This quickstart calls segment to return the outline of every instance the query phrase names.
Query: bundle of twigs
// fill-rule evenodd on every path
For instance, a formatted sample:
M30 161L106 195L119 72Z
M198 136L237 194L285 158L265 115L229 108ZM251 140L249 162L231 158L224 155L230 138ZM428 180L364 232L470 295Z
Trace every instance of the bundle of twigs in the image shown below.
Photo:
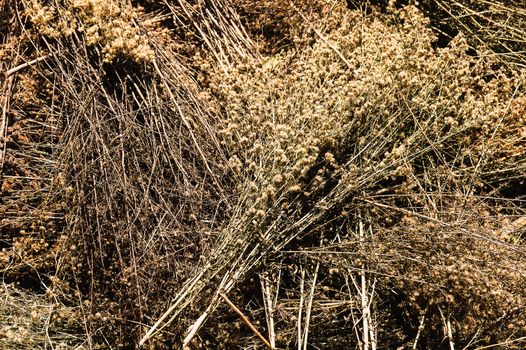
M62 88L60 112L64 122L59 159L66 172L66 180L71 189L70 197L73 210L68 211L67 227L73 242L80 243L79 249L86 258L80 271L89 271L87 288L92 291L90 298L98 298L110 294L114 295L109 305L93 304L93 311L107 307L115 313L113 319L119 327L129 327L129 322L147 323L171 297L166 291L176 289L206 250L217 229L217 223L230 205L224 155L217 140L216 117L209 113L201 91L195 80L197 76L191 65L199 66L199 62L185 62L177 50L165 48L179 44L169 37L142 25L152 19L147 17L138 19L135 24L153 52L153 59L147 63L115 62L110 66L93 62L92 51L84 40L58 41L45 46L54 57L46 62L55 73L55 79ZM199 9L182 1L165 4L177 26L194 33L205 50L213 52L218 65L226 67L235 59L246 55L240 32L231 16L219 2L213 2Z
M430 344L442 336L453 342L456 324L451 326L451 303L441 301L431 302L433 293L440 293L442 281L433 280L417 267L410 267L418 277L405 276L407 265L403 263L394 269L386 269L387 261L375 258L386 254L374 232L387 230L388 243L402 244L393 250L403 255L401 246L419 249L419 242L400 235L401 218L423 220L441 227L442 237L434 248L437 256L450 249L445 243L449 239L456 239L464 254L477 260L482 251L467 252L473 242L505 247L501 252L503 257L512 245L497 234L499 223L490 215L483 222L491 228L482 235L478 225L458 230L458 226L467 225L468 219L446 215L458 204L473 215L466 205L478 197L472 194L498 195L523 173L525 164L520 127L508 101L522 105L524 90L520 75L514 78L513 88L496 88L511 81L495 72L495 79L481 87L480 75L489 73L492 61L469 58L465 41L460 36L443 52L435 53L432 49L435 38L427 28L427 20L411 7L394 11L404 31L401 38L394 35L378 13L364 19L358 13L350 14L339 4L329 8L320 27L305 25L306 31L297 43L297 51L283 57L273 57L266 62L250 62L231 72L219 89L219 99L223 100L224 138L231 151L231 163L238 175L238 199L227 227L219 234L217 244L195 276L178 292L172 305L143 338L143 343L160 329L169 325L190 305L197 304L204 294L211 301L190 329L183 345L189 344L197 331L222 301L222 297L256 272L264 271L290 255L284 252L299 251L295 258L301 260L301 247L317 246L321 251L337 249L356 258L337 264L342 269L339 288L355 284L359 312L347 327L360 329L354 342L376 347L378 326L371 315L371 300L377 298L376 281L386 291L392 280L417 281L411 288L432 285L420 305L407 301L409 317L420 317L419 310L426 303L433 304L432 330L444 321L444 333L429 335ZM306 347L316 280L314 276L311 297L299 292L298 330L293 341L301 347ZM519 306L523 297L517 288L523 277L514 273L507 287L520 294L514 305L520 309L508 321L516 327L525 311ZM330 258L313 258L317 277L320 264L326 271L334 264ZM521 255L510 254L510 264L525 264ZM509 209L516 215L521 215L520 205L514 203ZM463 342L475 333L457 331ZM450 266L437 264L443 278ZM485 277L487 272L474 263L472 268ZM273 329L267 305L267 330ZM433 259L419 254L407 260ZM427 238L425 227L415 235ZM472 292L487 297L477 286ZM503 144L514 145L501 154ZM492 130L487 123L491 118L496 122ZM301 316L306 304L310 316ZM506 93L497 97L494 88ZM412 57L414 51L422 54L421 58ZM508 311L495 311L505 318ZM470 311L456 318L469 317ZM457 297L461 290L450 292Z
M36 266L27 256L25 247L9 244L23 253L19 260L22 266L33 266L40 280L35 285L50 286L49 275L57 275L74 285L86 302L85 315L103 314L85 325L88 336L101 335L96 330L103 318L106 329L128 329L125 334L138 334L130 325L138 329L152 318L170 297L166 290L176 289L205 251L229 205L226 159L217 139L217 118L209 113L206 96L195 80L202 77L199 56L204 52L212 52L216 63L225 69L236 60L253 53L247 50L251 44L232 12L220 0L196 7L186 1L164 2L159 12L145 13L124 1L113 4L94 1L61 1L50 4L32 1L13 3L22 29L31 25L30 31L33 61L4 71L15 81L27 72L50 86L51 101L43 101L38 113L48 118L39 129L21 130L32 148L8 149L7 158L2 153L2 164L17 154L34 159L26 163L53 186L35 184L38 195L47 194L47 201L31 201L31 211L58 208L61 227L39 233L61 243L46 256L61 256L56 265ZM24 238L24 231L32 223L30 214L22 214L22 198L3 196L2 210L12 201L19 209L11 214L8 209L1 225L12 215L21 231L12 233L16 241ZM4 122L14 109L8 106L10 85L5 85L6 95L3 111ZM164 21L172 21L176 36L158 25ZM12 175L2 173L3 186L6 190ZM130 336L121 337L116 334L114 341L135 342ZM42 140L43 153L33 136L35 131ZM186 42L177 41L181 32L191 38ZM20 278L20 271L10 264L9 271ZM22 117L24 125L31 125L31 119ZM194 62L182 55L195 54ZM38 181L32 172L27 180ZM33 239L27 245L34 247Z

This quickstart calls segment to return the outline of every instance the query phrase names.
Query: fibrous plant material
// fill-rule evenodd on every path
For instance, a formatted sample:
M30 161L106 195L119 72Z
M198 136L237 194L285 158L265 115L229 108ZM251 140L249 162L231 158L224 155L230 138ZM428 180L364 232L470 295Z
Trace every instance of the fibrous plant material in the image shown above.
M25 2L25 13L33 24L38 28L39 32L48 37L57 39L74 35L82 34L87 46L100 45L102 58L107 62L111 62L119 55L123 55L135 60L148 61L153 59L153 51L144 35L140 35L140 29L134 24L134 20L140 13L126 1L67 0L54 2L50 4L35 0Z
M330 242L343 248L347 241L354 248L345 253L361 256L369 274L391 277L374 277L378 288L390 285L390 278L404 280L402 271L385 273L366 251L375 232L384 227L394 235L389 242L405 241L398 231L401 213L446 222L439 214L456 203L450 199L457 195L469 198L474 194L498 194L525 171L522 117L516 117L524 98L524 74L493 69L495 61L488 57L482 59L469 57L467 42L461 34L444 49L434 49L435 37L429 28L429 22L415 7L391 8L387 16L378 12L366 17L359 11L350 12L339 3L325 9L330 13L318 27L308 25L300 32L294 50L259 61L244 62L226 76L219 74L216 95L221 102L218 113L223 116L223 142L230 151L230 164L238 176L238 199L228 226L218 235L218 242L200 271L179 293L167 316L174 317L202 297L201 291L215 288L218 293L227 293L247 276L282 258L283 251L313 245L324 247ZM360 218L365 219L374 234L364 247L353 245L353 224ZM471 326L482 338L493 331L483 326L488 320L480 313L479 324ZM448 332L461 326L450 319L452 302L440 308L447 317ZM210 305L194 327L201 326L220 300L212 296ZM467 344L473 334L457 331L457 342ZM466 228L458 239L471 239L478 228ZM519 321L524 313L520 296L514 303ZM414 288L420 288L419 284L439 286L420 275ZM480 238L496 244L503 238L493 237L489 231ZM351 274L364 267L352 263L346 266ZM515 290L522 279L518 274L509 288ZM390 215L378 210L384 206L398 212ZM513 264L525 264L519 256L512 259ZM495 311L505 318L506 311L496 306ZM420 309L410 309L410 314L420 317ZM371 338L365 328L362 340ZM364 298L367 292L362 290L359 297ZM426 231L417 230L424 238ZM365 282L366 290L373 285ZM437 242L438 251L443 243Z
M102 298L109 294L114 296L105 302L92 304L93 311L105 308L115 311L116 316L106 329L129 327L128 319L136 322L135 330L126 332L138 336L141 323L147 323L171 297L166 290L175 290L207 248L208 241L214 237L218 220L223 217L230 200L227 195L228 184L224 175L228 170L214 127L216 120L208 111L195 80L192 68L179 59L175 42L160 29L149 28L143 34L154 53L151 63L122 62L120 66L93 65L83 54L61 57L52 63L65 87L61 112L65 119L60 159L67 171L66 177L72 188L70 198L74 211L69 211L66 221L72 240L84 243L79 249L90 278L87 286L93 299ZM227 66L232 56L242 54L242 47L236 47L239 51L225 51L229 46L218 39L206 37L200 23L192 17L191 22L215 52L218 64ZM88 38L78 44L74 41L62 43L74 48L68 52L90 52ZM178 7L184 12L189 5L182 2L168 7L172 14ZM137 339L119 339L130 347ZM222 35L235 41L235 33ZM174 51L164 49L164 45L174 45Z
M2 45L2 69L10 75L2 90L4 148L1 209L10 212L2 224L2 272L6 281L47 296L37 299L71 309L82 321L82 344L91 349L101 344L127 349L140 344L153 348L193 347L227 349L245 347L359 349L483 347L522 348L525 334L524 176L526 169L526 75L521 65L503 65L493 44L474 46L473 33L465 30L443 45L432 30L435 19L415 7L390 2L379 6L366 2L352 10L344 1L275 2L225 1L53 1L23 1L12 4L13 36ZM255 332L245 327L232 309L249 321ZM13 308L3 307L0 316L11 313ZM21 46L14 40L24 32ZM38 344L50 344L36 335ZM14 155L32 155L19 160Z
M1 301L0 307L2 311L0 315L1 324L0 331L0 346L4 349L43 349L47 347L58 349L104 349L104 345L91 343L86 339L81 307L69 307L59 302L51 295L36 295L10 285L3 284L0 291Z
M106 338L110 343L122 346L134 345L142 323L148 323L171 296L165 291L176 289L199 259L229 204L226 160L216 135L216 118L209 113L204 92L196 83L199 52L207 48L214 51L217 64L227 66L233 58L244 55L243 43L234 46L240 36L248 46L250 40L241 36L242 30L235 27L235 18L207 9L207 13L227 16L222 18L204 17L202 10L185 2L165 3L164 12L160 19L126 2L52 2L22 1L15 4L30 37L25 44L32 47L33 57L22 57L29 62L35 57L48 57L38 64L29 64L15 71L8 65L4 71L17 83L28 73L34 85L41 81L51 86L50 100L41 101L24 86L21 97L40 101L39 112L57 124L48 123L54 137L41 155L49 168L38 168L49 180L46 202L32 202L31 215L57 207L59 228L52 232L42 225L21 222L6 236L7 248L2 254L2 272L13 280L26 268L29 276L35 276L35 290L49 285L52 275L79 289L87 338ZM199 41L180 42L158 24L168 15L179 25L192 24L186 31L200 34ZM9 174L2 172L3 190L7 194L18 190L8 188ZM191 50L197 55L191 65L180 55ZM22 123L29 123L28 108L22 107ZM22 212L7 213L20 222ZM14 206L22 204L20 198L13 198ZM52 249L48 248L48 238L53 241ZM19 103L20 97L7 95ZM45 265L34 263L45 258ZM219 38L211 36L216 31L221 34Z
M52 103L54 87L34 71L26 69L32 65L24 63L24 51L28 50L28 39L16 19L15 4L2 2L0 5L3 10L0 25L4 34L0 51L0 68L4 77L1 86L0 109L0 177L1 182L0 193L0 256L2 276L9 281L17 281L27 286L35 285L39 288L39 282L32 271L50 268L55 262L56 253L60 246L64 205L59 198L53 198L53 194L58 182L58 171L56 162L51 155L53 151L52 146L57 141L59 122L54 115L45 114L42 110L48 103Z
M455 1L433 0L422 0L419 5L432 20L432 24L446 38L450 38L459 32L463 32L468 38L469 42L475 50L489 51L507 64L518 64L522 67L526 67L526 9L522 0L500 0L496 1L476 0L459 0Z

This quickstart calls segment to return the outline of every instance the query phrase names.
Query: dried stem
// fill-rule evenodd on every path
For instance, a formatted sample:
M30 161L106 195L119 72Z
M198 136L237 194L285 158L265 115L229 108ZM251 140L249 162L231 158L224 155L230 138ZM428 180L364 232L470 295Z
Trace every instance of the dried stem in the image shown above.
M238 308L229 300L227 296L222 293L219 293L219 295L231 308L234 311L238 314L247 325L263 342L268 348L273 349L272 345L270 343L255 327L248 319L239 308Z

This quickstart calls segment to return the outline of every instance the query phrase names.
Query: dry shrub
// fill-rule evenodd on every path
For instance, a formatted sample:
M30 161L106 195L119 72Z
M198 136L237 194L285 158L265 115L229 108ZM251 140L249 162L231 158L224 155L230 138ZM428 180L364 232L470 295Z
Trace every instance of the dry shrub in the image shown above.
M104 339L113 347L133 347L147 330L151 348L176 347L187 329L197 331L211 314L208 331L195 336L191 345L203 348L259 347L262 343L237 321L221 302L220 293L228 295L280 347L314 346L331 349L370 346L427 348L494 345L519 349L524 336L523 245L525 149L525 72L518 67L503 69L496 57L479 48L480 58L468 55L471 33L457 35L446 48L438 48L428 19L413 6L397 8L394 4L351 11L344 2L315 1L296 4L268 1L257 3L234 1L253 37L264 42L259 53L229 1L140 3L88 1L24 1L25 47L16 47L13 39L2 46L2 58L18 54L22 61L50 55L33 70L17 72L3 88L3 103L9 103L9 123L5 130L8 155L30 154L25 162L3 156L10 173L2 173L2 208L13 213L1 226L9 232L2 255L3 273L10 278L30 275L60 310L66 304L82 322L87 348ZM15 176L27 178L30 187L11 187ZM0 315L25 314L4 305ZM46 341L37 334L35 345ZM162 327L162 336L150 339ZM28 301L37 296L22 294Z
M426 320L422 323L421 346L429 348L438 348L447 335L448 321L451 328L452 340L456 345L473 347L501 343L503 348L522 348L521 339L526 331L524 303L526 296L521 287L525 281L522 272L526 263L523 251L523 244L515 245L518 232L506 232L496 229L502 226L504 208L509 208L524 215L524 209L514 208L514 204L506 201L488 202L481 198L460 196L450 197L441 195L441 206L426 215L423 211L419 211L423 216L401 213L396 225L389 227L378 227L371 237L371 244L367 249L364 257L379 274L384 275L385 289L379 292L382 300L392 300L399 321L414 338L424 314ZM373 213L389 216L389 209L377 209ZM383 199L384 204L389 200Z
M86 319L84 330L88 339L104 337L115 346L132 347L141 333L141 325L150 323L171 297L167 291L176 289L198 261L229 205L226 161L216 136L215 117L208 112L204 94L194 79L194 73L179 55L193 45L213 45L219 63L225 65L243 52L242 43L233 48L239 33L221 32L222 39L228 38L230 42L203 35L227 24L234 29L235 17L210 24L201 12L183 12L181 7L192 8L184 1L165 8L177 20L190 22L201 35L199 42L176 42L154 14L147 15L127 2L55 2L50 5L34 1L16 3L19 9L25 8L24 26L30 36L32 50L23 59L47 57L36 70L29 69L29 85L24 85L23 96L8 95L19 103L25 98L38 100L38 114L51 119L44 126L53 130L53 139L47 139L46 151L37 154L46 160L47 169L31 163L25 165L39 170L50 184L47 188L35 183L35 190L46 193L46 201L33 202L28 214L35 216L42 210L56 210L61 226L55 231L39 221L18 224L23 213L19 210L10 213L17 221L2 256L6 263L4 273L24 281L21 271L25 268L35 277L35 289L52 284L51 276L79 290L77 302L83 302L82 314ZM38 87L33 94L28 88L39 83L50 84L52 100L42 99ZM30 124L29 106L22 105L21 123ZM17 83L24 78L25 70L10 77ZM58 301L71 295L71 290L63 290ZM13 206L24 204L21 198L13 197ZM7 178L3 172L4 190L8 191ZM47 244L48 238L56 242L51 249ZM30 147L38 147L37 140L31 140ZM35 264L43 259L48 265ZM32 155L27 148L23 154ZM33 174L17 172L21 176ZM146 44L148 55L143 55Z
M64 57L53 62L55 72L63 87L60 111L65 125L59 148L61 165L65 170L70 211L66 214L66 230L77 251L71 263L76 279L85 293L84 297L90 301L86 309L90 315L99 311L109 318L102 331L113 338L112 343L125 347L133 346L140 334L141 324L149 323L152 317L163 309L170 296L166 291L175 289L192 269L207 246L207 240L215 234L216 223L228 202L225 192L225 183L218 175L223 174L223 159L216 140L212 117L198 99L199 90L174 52L166 52L151 43L156 57L149 70L129 62L116 67L95 66L82 54ZM71 42L74 47L70 52L83 52L84 41L78 46ZM95 333L96 321L88 331Z
M202 291L217 290L196 326L212 312L219 302L218 294L229 292L248 277L280 263L288 251L296 251L315 246L322 250L331 244L350 249L345 254L365 254L367 245L356 244L358 223L367 223L372 233L366 237L381 246L381 237L389 237L389 242L398 242L411 251L420 247L416 237L427 242L427 229L414 221L413 236L406 237L397 210L441 223L440 237L431 244L436 252L422 258L438 271L430 277L411 264L412 256L405 256L407 264L395 265L386 273L381 264L361 259L351 261L338 288L349 288L351 278L360 279L357 270L367 270L367 291L377 284L386 289L396 280L414 272L422 275L417 283L400 285L392 291L401 300L385 299L381 303L400 305L417 320L422 306L407 301L408 290L426 288L437 293L450 276L451 263L438 263L452 243L466 259L492 259L483 254L488 245L472 253L466 251L478 236L503 249L495 249L508 267L524 264L522 256L512 253L510 243L491 235L499 225L486 232L474 225L455 232L456 218L440 216L440 211L455 207L458 202L449 199L451 195L464 197L463 209L473 213L466 201L474 195L499 195L515 186L524 173L524 131L521 113L524 94L524 72L500 70L491 57L476 58L469 55L467 42L460 34L444 49L435 49L436 38L429 27L429 21L413 6L397 9L391 6L385 14L373 9L369 15L347 9L340 3L327 5L318 22L303 14L308 25L297 33L296 49L258 61L245 60L226 75L216 74L218 110L223 122L223 142L230 153L230 163L236 174L238 199L227 227L218 235L218 242L200 271L178 293L169 316L179 316L187 306L202 300ZM465 345L476 343L488 344L522 337L525 333L520 322L523 312L520 275L511 275L504 281L483 264L464 262L483 281L470 290L455 314L456 299L432 303L433 293L424 293L427 304L433 304L430 330L421 332L420 344L439 345L444 338ZM390 331L404 324L395 313L385 316L392 323L379 321L375 326L384 328L383 344L413 341L419 324L407 324L403 338ZM353 310L330 343L321 336L315 344L356 344L363 340L352 332L361 314ZM302 262L299 254L300 265L321 266L319 281L324 281L331 264L331 259ZM507 317L511 309L510 329L498 334L491 325L495 317ZM289 328L281 338L291 346L300 337L289 330L292 322L284 322ZM502 297L496 298L480 289L485 285L500 288ZM289 280L288 289L296 290L296 305L300 305L298 286ZM387 215L374 210L377 206L389 208L395 214ZM514 205L507 214L521 215L520 206ZM455 298L465 291L455 285ZM438 320L449 328L436 330ZM485 311L472 311L486 302ZM492 216L477 218L484 224ZM514 306L502 308L505 300ZM386 230L389 236L374 234ZM311 328L314 335L321 329ZM341 334L349 334L344 342Z
M497 59L499 63L507 66L511 69L518 68L512 66L525 67L526 57L524 53L526 49L526 31L524 30L526 22L526 11L525 2L518 0L499 0L495 1L477 0L456 0L452 1L438 0L424 0L420 1L404 0L347 0L349 8L360 9L367 12L373 7L379 7L385 12L392 6L401 7L408 4L415 4L429 18L431 27L438 37L435 46L444 47L459 33L463 33L466 37L470 47L470 55L490 55Z
M54 2L50 4L36 0L26 1L25 12L32 24L36 26L40 33L51 38L70 37L75 34L83 34L87 46L99 45L102 49L101 54L105 62L112 62L119 54L134 60L151 61L153 57L153 52L144 35L140 35L140 30L134 23L135 19L141 15L141 9L132 7L128 1L123 1L69 0Z

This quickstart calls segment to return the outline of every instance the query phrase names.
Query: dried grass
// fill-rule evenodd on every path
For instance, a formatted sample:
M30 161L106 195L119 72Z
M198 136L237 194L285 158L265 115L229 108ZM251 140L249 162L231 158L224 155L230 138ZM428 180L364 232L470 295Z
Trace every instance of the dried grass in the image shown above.
M180 55L184 50L202 51L195 42L179 43L171 37L169 31L158 26L156 17L131 9L128 3L113 3L113 13L103 15L99 2L85 3L79 11L75 4L67 1L45 6L46 20L36 16L43 5L36 2L18 2L20 16L24 6L28 17L21 17L34 25L29 42L38 57L51 55L33 70L23 70L11 76L18 82L26 76L29 82L20 84L20 95L40 102L38 113L48 118L44 125L54 137L40 156L50 165L47 169L26 161L23 166L40 170L51 184L46 188L35 182L35 187L46 200L32 201L31 215L57 207L57 219L60 229L53 230L16 210L12 214L17 225L9 234L5 270L10 280L32 278L36 285L49 283L49 276L55 274L82 291L81 301L85 304L87 314L101 313L107 320L88 319L85 331L90 338L101 326L114 345L127 346L135 341L129 334L139 334L143 323L147 323L171 297L166 291L175 289L193 268L215 234L217 221L226 217L225 210L229 205L226 161L216 136L215 117L208 112L202 89L197 86L195 72ZM146 43L155 56L150 62L129 47L115 46L115 38L109 34L121 22L106 17L127 15L134 12L134 23L125 22L123 30L140 35L139 42ZM205 41L207 31L231 20L213 23L208 16L198 23L199 12L191 15L190 4L165 4L167 14L176 8L185 10L176 18L193 24ZM244 52L242 47L215 38L213 49L218 54L216 63L226 65ZM80 28L88 22L109 24L111 29L100 28L104 41L94 41ZM43 101L31 90L40 80L51 87L48 100ZM3 189L7 194L11 170L5 166ZM27 106L21 107L23 124L31 122ZM13 117L8 114L9 136L15 137ZM9 155L17 152L17 140L6 156L9 167L13 164ZM11 201L20 208L22 198L6 196L4 200ZM60 20L74 27L67 31L59 31ZM232 40L238 33L222 30L223 37ZM31 140L28 147L39 148L38 140ZM22 193L28 190L19 183L16 193ZM7 93L9 99L19 100L18 96ZM33 257L47 263L36 265ZM22 129L24 137L32 136ZM91 17L84 13L91 9ZM22 153L30 157L28 149Z
M106 348L102 345L89 343L85 335L83 313L80 306L67 306L48 295L38 295L10 285L2 284L0 320L3 324L0 328L0 346L4 349L73 349L80 350L89 348L94 349Z
M483 0L464 0L454 1L432 0L423 0L419 5L433 20L433 26L446 37L450 37L456 32L462 32L467 36L472 47L478 50L490 51L506 64L517 64L524 68L526 64L526 20L526 12L522 1L510 0L487 1Z
M95 348L101 344L129 348L146 341L153 349L185 345L203 348L261 347L282 348L395 348L484 347L521 348L526 335L524 221L526 74L519 64L502 66L502 61L520 63L517 47L506 41L484 39L495 29L489 26L482 33L465 30L440 49L430 21L415 7L390 5L350 11L343 2L312 1L311 5L215 1L197 4L181 1L141 2L144 8L122 1L109 8L101 2L18 2L18 23L2 46L3 72L40 57L48 57L15 72L3 85L2 210L10 215L2 220L4 280L20 284L6 286L1 316L7 320L6 333L29 316L21 310L38 302L83 317L62 335L62 323L50 324L51 338L43 338L38 325L22 326L34 335L34 348L50 342ZM450 7L451 18L472 29L474 17L467 20ZM261 335L242 327L224 301ZM469 54L475 38L482 38L475 57ZM508 50L506 55L494 55L500 45ZM93 32L79 29L87 25L99 26ZM8 66L5 57L21 58ZM135 42L120 42L132 34ZM116 28L128 34L113 36ZM509 10L510 17L523 13Z

